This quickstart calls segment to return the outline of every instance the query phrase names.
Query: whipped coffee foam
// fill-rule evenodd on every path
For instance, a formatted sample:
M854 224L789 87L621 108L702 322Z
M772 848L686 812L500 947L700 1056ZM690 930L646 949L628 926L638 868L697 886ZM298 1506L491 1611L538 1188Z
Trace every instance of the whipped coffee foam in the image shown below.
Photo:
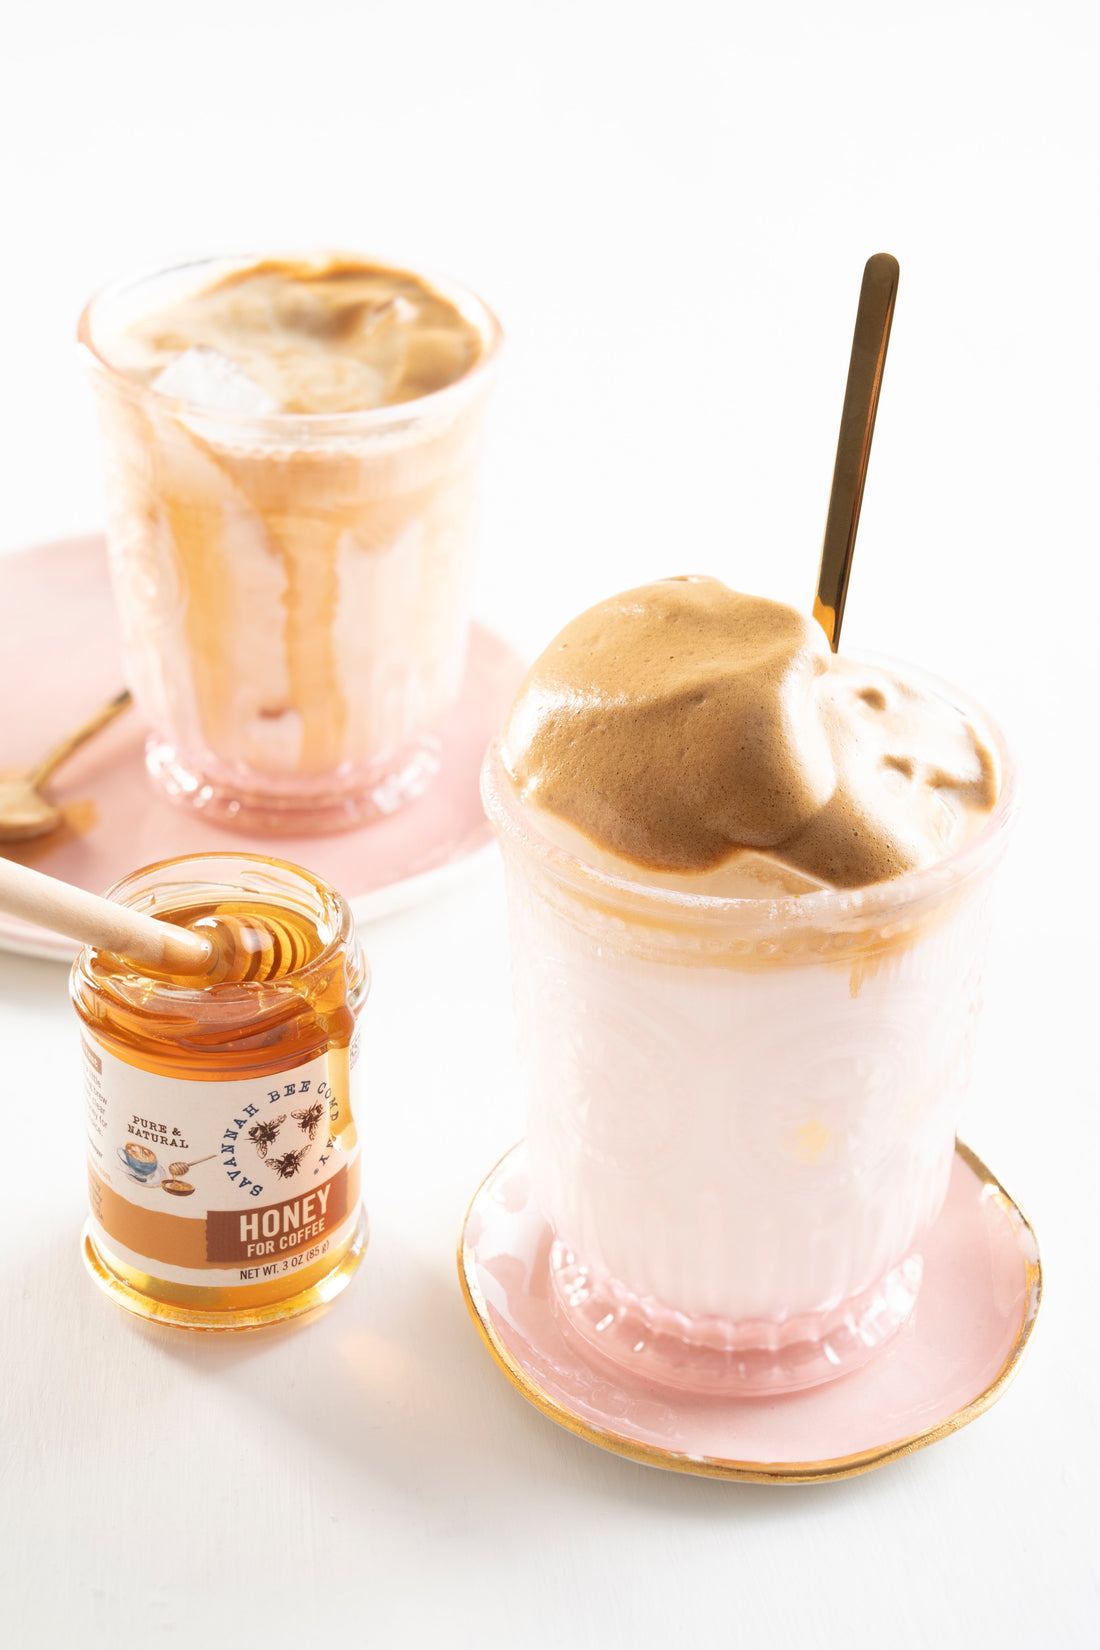
M567 625L532 666L513 708L502 742L502 761L523 802L536 810L550 835L598 864L648 881L724 894L864 887L937 862L974 836L994 806L998 790L995 758L974 724L951 704L894 673L833 656L817 622L782 603L734 592L710 577L661 580L602 602Z
M413 273L338 256L310 259L267 259L230 270L146 314L131 317L115 332L98 340L103 354L117 370L166 393L227 411L304 414L349 412L408 402L442 389L466 375L483 355L482 335L449 299Z

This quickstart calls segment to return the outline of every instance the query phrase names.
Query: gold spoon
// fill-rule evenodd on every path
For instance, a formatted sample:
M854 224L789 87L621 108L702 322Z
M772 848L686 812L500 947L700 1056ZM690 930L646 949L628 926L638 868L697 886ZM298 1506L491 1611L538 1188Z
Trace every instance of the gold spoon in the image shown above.
M58 744L34 767L26 772L0 778L0 843L28 840L52 831L62 822L61 810L41 794L40 788L54 771L86 741L115 718L131 701L131 693L125 689Z
M837 651L872 440L899 279L899 264L893 256L884 253L871 256L865 267L856 318L813 614L824 630L833 651Z

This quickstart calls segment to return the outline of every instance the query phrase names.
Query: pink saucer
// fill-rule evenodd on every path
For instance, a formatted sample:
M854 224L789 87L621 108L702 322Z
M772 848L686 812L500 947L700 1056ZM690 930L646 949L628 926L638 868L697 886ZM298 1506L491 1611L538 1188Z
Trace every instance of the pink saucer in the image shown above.
M696 1474L761 1482L811 1482L857 1475L934 1442L971 1421L996 1401L1014 1376L1032 1332L1041 1296L1041 1273L1036 1236L1021 1211L976 1156L959 1142L945 1207L924 1248L924 1283L911 1321L871 1364L825 1386L776 1398L736 1399L691 1396L595 1367L564 1336L549 1304L550 1227L532 1204L525 1146L517 1145L485 1179L469 1207L460 1237L459 1272L468 1306L493 1357L520 1392L548 1417L597 1445L643 1463Z
M65 809L66 824L51 835L25 844L5 844L0 853L97 893L144 864L181 854L226 850L266 852L312 869L346 894L359 920L370 920L439 890L490 837L477 789L484 748L502 725L522 674L522 663L502 641L477 625L472 628L465 686L442 731L442 770L422 797L389 818L348 833L303 837L264 837L223 830L160 796L146 773L142 757L146 729L130 710L59 769L46 792ZM102 536L51 544L0 558L0 770L28 767L123 685L118 636ZM0 949L45 957L72 958L75 943L0 913Z

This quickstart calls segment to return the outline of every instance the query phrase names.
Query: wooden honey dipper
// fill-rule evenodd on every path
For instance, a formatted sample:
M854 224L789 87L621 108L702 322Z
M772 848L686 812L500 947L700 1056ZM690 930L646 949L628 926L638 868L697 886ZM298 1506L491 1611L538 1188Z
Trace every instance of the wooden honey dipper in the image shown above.
M115 955L157 976L191 977L195 985L254 983L282 977L307 960L303 938L268 914L251 919L232 915L205 915L188 928L155 918L4 859L0 859L0 910Z

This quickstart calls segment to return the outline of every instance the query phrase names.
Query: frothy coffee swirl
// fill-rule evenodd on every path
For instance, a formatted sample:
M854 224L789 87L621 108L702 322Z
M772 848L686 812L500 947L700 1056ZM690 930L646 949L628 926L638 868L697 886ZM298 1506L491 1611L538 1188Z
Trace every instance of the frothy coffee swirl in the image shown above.
M126 375L186 400L243 412L342 413L404 403L443 389L471 371L484 352L478 330L453 302L417 274L337 255L320 255L312 259L266 259L234 269L98 340L108 360Z
M974 834L997 801L997 775L990 749L966 716L946 701L893 673L833 656L818 624L785 604L733 592L713 578L687 577L659 581L604 601L568 624L533 665L514 704L502 743L503 763L524 802L581 833L600 850L629 865L677 877L713 871L744 856L762 856L819 884L842 888L867 886L938 861Z

